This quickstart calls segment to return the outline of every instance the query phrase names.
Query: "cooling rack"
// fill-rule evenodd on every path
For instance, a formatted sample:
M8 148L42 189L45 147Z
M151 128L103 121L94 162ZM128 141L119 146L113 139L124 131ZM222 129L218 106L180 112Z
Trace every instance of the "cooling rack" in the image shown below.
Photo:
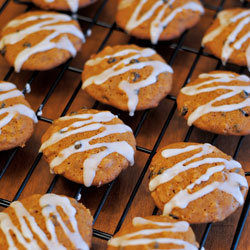
M103 0L72 15L72 17L78 20L87 38L82 50L76 58L68 60L65 64L49 72L23 72L16 74L12 67L8 67L6 62L0 58L1 80L11 81L21 88L37 114L39 122L33 136L24 149L18 148L0 153L0 209L8 207L11 202L29 194L38 193L54 192L71 196L85 204L91 211L94 218L93 244L92 249L105 249L106 243L120 228L125 221L129 221L132 217L157 214L158 210L154 205L147 188L150 162L159 147L175 141L187 141L208 142L213 144L230 154L242 163L247 178L250 174L250 163L248 155L250 145L249 136L243 137L229 137L214 135L199 130L193 127L187 127L184 120L178 117L176 110L176 96L179 89L200 73L210 71L214 69L226 69L241 73L249 74L246 68L229 64L225 67L220 63L222 62L206 52L200 45L201 38L204 32L218 12L224 8L240 6L249 7L247 1L227 0L212 0L202 1L207 12L198 26L186 32L177 40L166 42L161 42L154 47L148 42L129 37L123 30L116 26L114 19L116 4L116 0ZM123 121L131 126L137 139L137 152L135 166L125 171L115 180L109 184L99 188L88 188L70 182L62 177L50 175L41 153L38 153L40 142L40 137L53 120L67 113L78 109L83 106L99 109L108 109L119 116ZM130 117L125 113L94 101L81 90L81 75L83 63L88 59L91 54L99 51L107 45L115 45L121 43L133 43L146 47L152 47L158 51L175 70L174 90L162 102L158 108L136 113L134 117ZM244 206L222 223L202 225L193 225L200 247L205 246L206 249L250 249L247 233L250 225L247 219L250 205L250 194L249 189ZM0 1L0 18L7 21L15 17L15 13L20 14L35 7L28 1L10 0ZM5 25L1 20L1 26Z

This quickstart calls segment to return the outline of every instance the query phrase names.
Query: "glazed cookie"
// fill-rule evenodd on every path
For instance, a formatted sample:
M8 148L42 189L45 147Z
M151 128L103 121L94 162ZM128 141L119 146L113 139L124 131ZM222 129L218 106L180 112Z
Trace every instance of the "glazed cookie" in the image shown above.
M13 202L7 209L0 213L0 249L23 249L32 250L45 249L49 250L58 249L67 250L65 249L76 250L89 250L91 244L92 232L92 217L89 210L75 200L73 199L53 194L37 195L33 195L22 200Z
M190 28L197 24L200 19L200 15L204 13L204 10L199 0L171 0L167 1L159 0L119 0L118 9L116 19L117 24L132 35L142 39L150 39L153 44L157 44L158 40L170 40L179 37L185 30Z
M10 149L19 146L23 147L32 134L34 129L34 125L37 121L37 118L34 112L30 107L29 103L25 99L21 91L17 90L16 86L12 83L0 81L0 151Z
M170 92L172 85L172 75L173 71L171 67L167 65L163 59L152 49L148 48L143 48L133 45L120 45L112 47L107 47L102 51L96 55L94 55L86 62L82 76L83 85L82 87L89 95L103 103L108 104L125 111L129 111L132 117L134 114L135 110L144 110L144 109L156 107L163 98Z
M149 184L149 188L152 196L157 206L163 211L163 215L170 215L190 223L201 223L222 221L244 203L244 198L248 185L247 181L240 163L236 161L215 147L209 144L187 143L182 142L169 145L161 149L154 157L151 164L151 176Z
M85 7L97 1L95 0L32 0L32 2L42 9L47 9L62 10L66 11L69 10L72 12L77 12L79 7L80 8Z
M198 79L189 83L186 87L182 88L177 98L177 102L178 108L181 114L187 121L189 126L194 125L199 128L214 133L228 135L245 135L250 133L250 100L249 96L250 90L250 79L245 75L239 75L235 73L226 71L214 71L207 74L203 74L199 75Z
M198 250L198 244L195 239L195 236L191 228L187 222L183 221L178 221L170 217L166 216L148 216L144 218L140 217L135 217L132 222L127 225L120 230L112 239L108 241L108 246L107 250L112 250L121 249L132 250L155 249L179 249Z
M221 59L224 64L228 61L235 64L242 66L247 66L250 70L250 35L249 37L250 29L250 9L237 8L235 9L231 9L225 10L220 12L215 20L206 33L201 43L208 49L208 51L217 57Z
M60 174L73 181L78 183L82 183L88 187L92 185L99 186L108 183L117 177L121 171L134 163L135 141L131 128L123 124L123 122L114 115L108 111L101 111L83 109L68 116L62 117L55 121L42 137L42 145L40 149L49 163L52 173Z
M0 48L1 52L9 63L10 65L14 66L16 72L20 72L21 69L28 70L47 70L55 67L63 63L72 56L75 56L80 49L81 45L84 40L84 36L80 29L79 24L69 16L64 14L59 14L55 12L31 11L21 15L8 23L4 28L1 33Z

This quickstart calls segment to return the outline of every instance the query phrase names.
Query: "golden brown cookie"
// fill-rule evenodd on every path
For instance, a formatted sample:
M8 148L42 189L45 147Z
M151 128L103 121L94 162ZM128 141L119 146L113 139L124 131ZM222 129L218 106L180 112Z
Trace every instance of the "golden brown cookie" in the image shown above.
M230 9L224 10L219 13L217 17L209 28L204 37L202 43L208 51L217 57L221 59L223 63L230 62L242 66L247 66L250 70L250 38L249 34L250 30L250 9L236 8L234 9Z
M168 145L160 150L153 158L150 168L152 172L149 184L149 188L152 196L157 206L163 211L163 215L170 215L190 223L201 223L222 221L244 203L244 196L248 187L247 181L240 163L236 161L215 147L209 144L187 143L182 142Z
M40 195L36 194L18 201L13 202L7 209L0 213L0 249L17 249L28 250L32 249L53 250L59 249L82 250L89 250L91 244L92 232L92 217L88 209L74 199L54 194L50 194Z
M189 126L194 125L199 128L214 133L228 135L245 135L250 133L250 100L249 96L250 90L250 78L245 75L239 75L235 73L226 71L214 71L209 73L199 75L198 79L189 83L186 87L182 88L177 98L177 103L180 113L187 121Z
M133 116L135 110L144 110L144 109L156 107L163 98L170 92L172 85L172 75L173 71L171 67L167 65L163 59L152 49L148 48L141 48L135 45L119 45L112 47L107 47L102 51L96 55L92 55L91 59L86 62L82 76L83 85L82 87L89 95L103 103L108 104L125 111L129 111L131 116Z
M107 250L114 250L118 249L135 250L158 249L181 249L198 250L198 244L195 239L195 236L191 228L187 222L183 221L178 221L168 216L148 216L144 218L140 217L136 217L131 221L133 222L128 224L124 227L108 242L108 246Z
M66 11L69 10L72 12L77 12L79 8L85 7L97 1L98 0L32 0L32 2L42 9L47 9L45 10L51 9L58 10L62 10Z
M119 0L118 9L116 19L117 24L132 35L142 39L150 39L153 44L156 44L160 40L170 40L179 37L185 30L190 28L197 24L200 19L200 15L204 13L203 7L199 0L171 0L167 1L161 0Z
M36 115L30 107L29 103L25 99L21 91L19 91L13 83L6 82L0 81L0 151L10 149L19 146L23 147L32 134L34 129L34 125L37 121Z
M42 145L40 151L42 151L46 159L49 163L51 169L55 174L60 174L73 181L78 183L82 183L88 187L92 185L99 186L108 183L117 177L122 170L133 164L134 160L135 146L135 139L130 127L126 126L119 118L108 111L99 111L91 109L83 109L68 116L62 117L54 121L42 138Z
M75 56L80 49L85 36L81 32L79 24L69 16L64 14L60 14L55 12L35 11L31 11L17 17L6 25L3 29L1 33L0 48L1 52L9 63L11 65L15 67L15 71L18 72L22 69L27 70L47 70L55 67L63 63L72 56Z

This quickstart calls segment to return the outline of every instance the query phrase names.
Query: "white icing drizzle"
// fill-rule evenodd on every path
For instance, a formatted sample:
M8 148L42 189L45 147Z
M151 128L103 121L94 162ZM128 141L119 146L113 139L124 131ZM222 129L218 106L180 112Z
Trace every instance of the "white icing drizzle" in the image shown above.
M13 83L7 82L0 82L0 92L3 92L11 90L16 88L16 87Z
M15 71L19 73L23 64L28 58L34 54L45 51L55 48L62 49L69 51L72 56L76 56L76 50L74 46L66 35L62 36L60 40L57 42L50 41L62 34L66 33L71 34L83 40L85 39L83 34L75 25L66 23L53 25L52 24L59 22L68 22L72 20L69 16L61 14L33 14L33 15L23 19L14 20L7 24L5 28L10 27L16 27L27 22L37 20L39 22L27 27L23 29L18 32L8 34L2 37L0 41L0 49L9 44L14 44L20 41L26 37L31 34L39 31L46 30L52 31L52 33L45 37L42 41L35 45L25 49L20 52L17 56L14 63Z
M1 108L0 111L0 115L5 114L6 114L0 121L0 135L1 133L1 128L2 128L10 122L17 114L18 113L22 115L26 116L32 119L36 124L37 122L37 118L33 110L29 108L29 107L23 104L14 104L16 105ZM9 100L7 99L15 98L19 96L23 96L24 95L20 92L22 91L17 90L15 85L11 83L7 83L4 82L0 83L0 101Z
M90 77L83 82L83 89L92 84L100 85L112 77L125 73L131 70L141 69L147 66L151 66L153 68L151 73L147 79L137 81L131 84L129 81L122 80L119 84L119 88L123 90L127 94L128 100L128 108L131 116L133 116L137 106L138 102L138 93L141 88L154 84L157 80L158 75L164 72L168 72L173 73L172 68L166 64L160 61L145 61L132 64L129 62L133 59L138 59L142 57L148 57L154 55L156 52L152 49L147 48L142 50L132 49L126 49L118 52L112 55L108 55L104 57L100 57L87 61L87 65L91 66L95 65L99 63L105 59L129 55L129 56L116 63L111 67L105 70L101 74Z
M79 0L66 0L67 3L72 13L73 11L73 13L77 12L79 5ZM50 3L54 2L54 0L45 0L45 2Z
M244 10L235 16L232 17L231 10L226 10L219 13L218 18L219 22L219 26L215 29L209 33L203 38L202 43L204 45L208 42L212 41L213 40L222 33L225 28L229 25L231 24L239 21L239 22L229 35L226 40L222 48L222 52L221 57L224 64L226 64L226 63L234 51L235 50L239 50L245 42L249 41L250 35L250 31L243 35L239 35L243 28L247 26L249 26L250 20L250 11L248 10ZM250 56L248 51L246 51L246 58L248 67L250 70Z
M167 149L162 151L162 157L169 158L183 153L190 152L194 150L199 150L199 152L177 163L170 168L164 171L162 174L158 175L150 181L149 186L150 191L154 191L157 187L164 183L168 182L181 173L193 168L196 168L204 164L210 164L217 163L218 165L208 168L205 174L202 175L184 189L175 194L173 198L164 205L163 215L167 215L171 212L173 208L177 207L182 208L186 208L189 203L207 194L212 192L216 189L223 191L231 195L242 205L244 201L244 197L240 190L240 186L247 187L249 186L245 178L239 174L235 173L227 172L229 173L224 172L223 169L231 170L235 168L241 168L240 163L232 159L228 160L224 159L225 158L213 157L214 158L209 157L202 159L198 160L200 157L208 155L213 152L213 146L209 144L205 144L201 145L193 145L182 148L172 149ZM218 172L223 172L224 174L227 179L223 182L214 182L209 184L195 192L190 193L191 190L197 185L209 180L211 176Z
M110 154L116 152L125 157L130 163L130 165L134 165L134 150L126 141L108 142L99 143L91 144L93 140L117 133L121 133L132 132L131 128L123 124L116 124L110 125L106 124L102 124L99 122L106 122L110 121L116 117L112 113L108 112L102 112L94 114L84 114L68 116L60 118L60 120L64 120L81 119L81 121L74 122L67 127L62 128L59 132L54 133L49 139L42 144L40 151L42 151L46 148L56 143L65 138L74 134L81 133L89 131L95 131L101 128L105 130L89 138L83 139L76 142L75 145L72 145L64 149L51 161L50 166L51 170L65 161L69 157L73 154L78 153L97 148L105 147L105 149L99 153L93 154L87 159L83 162L83 182L85 186L89 187L92 183L99 165L104 158ZM76 144L80 145L78 149L75 148Z
M15 90L2 94L0 94L0 101L3 101L7 99L14 98L19 96L23 96L23 95L19 90L15 89Z
M12 27L16 27L22 24L26 23L30 21L34 21L40 19L46 19L53 18L54 14L39 14L35 15L29 16L28 17L20 19L21 18L13 20L8 23L7 24L4 28L4 31L7 28ZM61 14L57 14L57 18L60 18L61 21L70 21L71 19L71 17L67 15Z
M71 204L68 198L59 196L54 194L46 194L40 198L40 205L42 208L42 213L44 217L46 225L46 228L50 234L49 239L47 236L37 223L35 219L23 205L18 201L13 202L11 206L14 210L21 228L20 227L20 231L13 223L11 219L7 213L1 212L0 215L0 228L5 236L9 246L8 250L18 250L12 237L10 231L14 233L18 242L27 250L42 250L42 249L34 238L34 234L41 240L48 250L68 250L58 241L54 225L51 218L55 217L57 222L58 222L65 233L65 235L76 248L80 250L89 250L89 248L79 232L77 222L75 217L76 213L75 208ZM72 232L68 227L63 221L60 215L57 210L57 207L61 207L66 215L68 216L68 220L73 230Z
M197 247L190 243L186 241L174 238L148 238L145 236L150 236L156 234L167 232L173 232L171 233L180 232L185 232L189 229L189 224L183 221L175 222L161 222L153 221L139 217L135 217L132 222L134 226L147 225L156 225L160 227L158 228L146 229L138 231L110 239L107 244L116 247L121 247L141 245L147 245L152 243L165 244L173 244L180 245L180 248L176 249L197 250ZM142 238L138 238L139 235ZM135 240L134 237L138 237ZM148 250L154 250L153 248Z
M247 62L248 69L250 69L250 45L249 45L246 50L246 54Z
M76 210L71 204L69 199L65 197L63 197L53 194L47 194L42 197L41 196L40 203L41 207L43 207L42 213L46 220L46 225L48 230L52 236L53 239L53 233L56 238L55 229L55 228L50 218L51 214L55 215L57 219L57 221L69 239L77 249L86 250L90 249L89 248L85 241L83 239L78 229L78 224L75 217L76 215ZM60 206L63 210L65 214L69 217L69 221L73 231L69 229L63 221L56 208L58 206Z
M232 74L220 73L216 73L212 74L202 74L198 77L202 79L205 78L211 77L214 79L204 81L204 82L198 84L185 87L181 89L182 94L193 96L202 93L214 91L222 89L229 90L229 92L220 95L214 99L205 104L201 105L197 108L189 115L187 124L190 126L198 119L202 116L208 113L215 112L228 112L240 109L245 107L250 106L250 98L243 99L242 102L235 104L231 104L215 106L214 105L216 102L227 99L236 95L242 92L242 91L246 91L250 93L250 79L245 75L236 76ZM230 83L234 81L241 81L248 82L249 85L223 85L223 83ZM220 85L210 87L210 84L214 83L220 83Z
M168 230L172 232L184 232L188 231L189 225L189 223L184 221L170 222L164 222L154 221L140 217L134 217L132 223L134 226L149 225L156 225L160 227L166 227L166 230Z
M151 22L150 29L151 42L155 44L157 43L160 36L160 35L169 23L175 18L177 14L185 10L188 10L197 11L204 14L204 10L202 6L196 2L189 2L172 10L168 15L164 17L165 14L167 9L174 4L175 0L170 0L165 3L163 2L165 1L159 0L155 1L154 6L153 4L149 10L147 10L139 19L138 17L141 12L143 7L148 1L149 0L140 0L132 15L127 24L126 27L127 30L130 31L137 27L149 19L158 11L153 21ZM122 1L121 3L122 7L125 5L126 8L126 5Z

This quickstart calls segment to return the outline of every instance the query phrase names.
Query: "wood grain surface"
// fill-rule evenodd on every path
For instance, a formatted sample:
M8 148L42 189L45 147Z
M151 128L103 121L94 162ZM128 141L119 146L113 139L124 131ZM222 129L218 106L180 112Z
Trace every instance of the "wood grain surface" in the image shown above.
M129 117L128 113L119 111L108 106L99 104L96 108L102 110L107 109L119 115L122 120L137 132L137 146L147 149L149 153L137 150L135 165L122 173L113 184L110 192L94 224L94 228L112 235L115 231L132 192L142 172L148 165L151 159L151 151L168 144L184 140L189 129L185 122L173 108L175 104L174 101L166 98L161 103L159 107L145 112L136 112L135 117ZM55 177L56 181L51 192L68 195L74 197L79 189L79 185L73 183L61 177L56 177L49 172L48 164L38 154L41 137L50 124L40 120L32 137L23 148L0 152L0 174L8 161L10 162L0 181L0 198L10 201L36 193L46 193ZM82 74L68 70L62 73L62 69L67 66L63 65L53 70L37 73L25 71L10 74L8 81L15 83L19 89L24 89L26 83L31 81L31 93L25 95L34 110L38 109L52 86L52 91L44 106L42 116L52 120L58 118L63 112L72 95L77 93L67 112L75 111L84 106L90 108L94 105L95 101L78 88ZM149 42L132 38L114 26L117 0L99 1L93 5L79 11L77 15L85 17L80 23L84 33L88 29L92 18L96 16L97 12L103 6L97 20L97 24L92 25L92 35L88 37L80 52L73 60L69 62L70 66L82 69L85 61L102 46L131 43L132 42L140 46L151 46ZM182 85L190 79L196 78L198 74L214 70L218 64L219 60L203 55L198 56L194 53L188 52L182 49L177 51L174 49L179 40L167 42L160 42L155 48L167 61L171 60L174 71L174 85L171 95L176 96ZM205 249L222 250L230 249L240 215L242 209L238 209L234 214L221 223L216 223L212 225L205 244ZM151 215L154 210L154 204L148 189L148 182L149 170L147 170L125 218L123 223L127 223L135 216L142 216ZM215 15L215 11L207 8L199 24L184 35L182 42L182 48L192 48L194 52L199 50L202 36ZM101 200L110 186L106 185L99 188L82 188L80 201L95 214ZM9 1L5 9L0 15L0 29L10 20L23 12L27 9L27 5ZM228 154L233 155L239 142L240 138L235 136L218 136L215 141L215 145ZM236 158L242 165L245 171L250 171L250 136L246 136L242 141L239 153ZM214 135L194 128L188 140L195 142L212 142ZM238 247L241 250L250 249L249 233L250 229L250 219L248 215ZM3 80L10 68L6 61L0 56L0 79ZM92 250L98 250L106 249L106 241L93 237ZM192 225L199 242L207 225ZM242 6L241 0L226 0L223 8ZM232 64L220 68L239 72L241 68ZM207 0L206 3L212 6L217 6L222 2L218 0ZM169 124L162 138L158 140L160 134L168 122ZM139 130L138 125L141 119L144 119ZM22 192L18 193L22 184L24 188ZM30 178L24 183L27 173ZM0 7L6 1L0 0ZM249 75L248 71L244 69L243 73ZM0 206L0 212L5 208Z

